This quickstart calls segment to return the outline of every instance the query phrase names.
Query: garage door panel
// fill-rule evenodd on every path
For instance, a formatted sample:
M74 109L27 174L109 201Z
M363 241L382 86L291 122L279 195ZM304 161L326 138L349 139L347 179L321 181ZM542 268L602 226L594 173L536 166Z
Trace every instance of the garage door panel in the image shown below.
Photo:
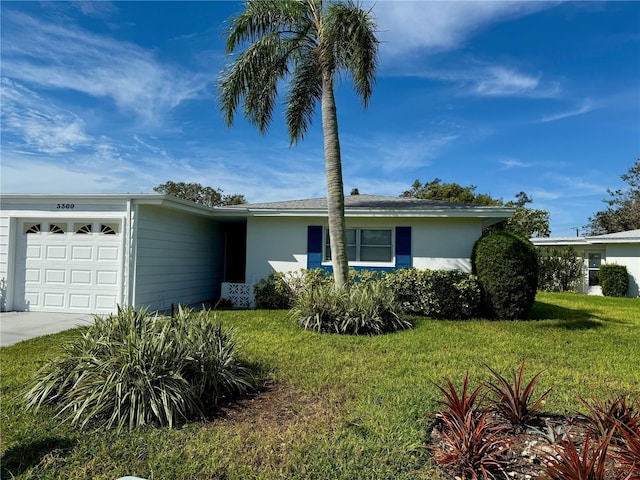
M93 247L89 246L81 246L73 245L71 249L71 260L92 260Z
M18 309L38 311L72 311L80 313L109 313L115 311L120 298L121 277L122 241L120 234L100 234L97 229L79 235L73 231L65 233L50 232L47 226L51 222L43 221L44 231L28 231L30 222L23 222L18 230L16 256L16 280L14 304ZM74 221L55 221L56 225L68 225Z
M117 303L117 299L115 295L96 295L96 310L115 310Z
M28 283L40 283L40 275L41 271L40 269L28 268L25 272L25 282Z
M27 245L26 250L26 259L32 260L37 260L41 259L42 251L42 250L41 246L37 245Z
M65 304L64 299L65 301L65 294L62 292L45 292L44 297L44 308L64 308Z
M77 308L85 309L89 309L91 306L91 294L78 294L74 293L69 295L69 307L73 309L79 309Z
M45 269L45 279L46 283L56 284L60 284L64 285L66 282L66 271L61 269Z
M112 260L117 260L118 256L119 248L115 247L110 247L98 246L98 260L103 260L107 261Z
M108 286L117 284L118 276L116 271L97 271L97 279L96 284L102 286Z
M92 272L89 270L83 270L71 269L71 280L70 284L73 286L81 286L90 285L92 281Z
M46 260L59 260L66 259L67 248L63 245L47 245L46 250Z

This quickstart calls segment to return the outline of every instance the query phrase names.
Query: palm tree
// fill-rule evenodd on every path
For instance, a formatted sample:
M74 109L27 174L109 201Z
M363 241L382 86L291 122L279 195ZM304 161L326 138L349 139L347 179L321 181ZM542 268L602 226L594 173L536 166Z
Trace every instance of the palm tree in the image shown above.
M336 286L343 289L348 285L348 262L346 248L346 227L344 215L344 197L334 84L337 75L344 72L351 76L355 90L366 109L375 79L379 44L370 11L366 11L351 0L344 2L316 0L246 0L243 13L231 19L227 42L227 53L235 55L223 73L219 83L219 95L225 120L230 127L237 109L243 102L243 115L264 134L271 121L279 85L284 81L287 86L285 116L291 143L299 142L308 130L317 102L321 104L327 188L328 218L332 260Z

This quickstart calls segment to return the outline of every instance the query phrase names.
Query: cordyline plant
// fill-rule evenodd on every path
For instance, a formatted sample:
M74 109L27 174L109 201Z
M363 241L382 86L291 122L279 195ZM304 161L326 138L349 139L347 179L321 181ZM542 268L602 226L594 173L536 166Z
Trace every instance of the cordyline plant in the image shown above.
M466 479L484 479L495 478L495 472L501 472L507 463L500 457L509 447L514 440L505 435L509 427L492 424L488 410L476 408L476 403L481 403L484 384L471 391L469 387L469 378L467 373L463 381L462 391L457 391L451 380L447 380L446 386L436 385L446 399L442 403L444 408L440 413L443 423L440 433L444 444L443 448L435 447L426 447L433 452L433 459L435 463Z
M611 457L617 462L616 469L618 472L617 480L631 480L640 478L640 417L636 409L635 416L630 407L627 407L627 411L625 416L625 422L617 420L617 430L619 437L619 441L616 449L611 453ZM640 401L636 401L636 407L640 407Z
M512 371L512 380L510 381L501 375L495 370L487 365L494 378L494 382L489 383L488 387L494 396L494 403L493 408L498 412L505 416L513 426L524 427L533 421L541 412L540 408L544 401L551 391L549 390L533 401L533 394L539 378L542 372L538 373L526 384L524 378L525 360L523 359L519 371Z
M546 466L546 473L543 480L605 480L605 468L607 461L607 451L610 445L611 434L603 440L595 439L590 428L585 438L581 453L570 436L565 439L559 438L557 444L553 446L556 455L545 456Z

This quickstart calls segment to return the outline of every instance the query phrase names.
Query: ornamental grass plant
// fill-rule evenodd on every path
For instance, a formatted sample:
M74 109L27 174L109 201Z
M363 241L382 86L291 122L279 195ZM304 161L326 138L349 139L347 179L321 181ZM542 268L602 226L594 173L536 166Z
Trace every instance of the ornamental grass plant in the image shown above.
M174 319L128 308L96 320L81 336L63 345L63 354L44 365L36 375L35 380L24 395L27 408L35 410L44 405L51 405L62 419L82 428L90 424L119 429L126 427L130 429L147 425L171 427L192 420L204 417L222 401L238 397L256 389L257 381L254 372L237 358L231 331L223 329L210 312L179 308Z
M295 304L290 314L303 328L317 332L359 335L376 335L411 328L412 324L408 321L401 318L401 307L393 292L379 282L365 282L353 284L349 289L338 289L333 285L317 285L303 290L298 296Z

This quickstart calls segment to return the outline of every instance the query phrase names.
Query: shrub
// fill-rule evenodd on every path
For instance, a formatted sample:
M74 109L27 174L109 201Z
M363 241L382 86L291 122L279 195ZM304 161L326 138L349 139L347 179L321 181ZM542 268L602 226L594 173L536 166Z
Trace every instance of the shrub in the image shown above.
M254 295L256 304L256 308L263 309L286 309L290 308L294 301L293 292L289 285L285 280L285 274L281 272L271 272L266 279L261 279L258 283L254 285Z
M383 281L392 290L407 312L436 319L449 319L453 320L474 318L479 314L481 296L479 285L475 276L455 270L429 270L401 269L386 275Z
M612 264L604 264L601 265L597 275L601 286L603 295L617 297L625 297L627 293L629 279L626 267L622 265Z
M532 244L512 233L503 230L493 232L481 238L475 244L472 253L472 263L473 273L477 275L482 293L482 301L487 317L500 319L527 319L534 301L538 280L538 271L537 254Z
M556 455L550 455L546 457L546 478L550 480L605 480L605 467L607 460L607 451L609 447L609 438L600 441L592 439L592 432L589 431L584 440L581 453L569 435L566 439L558 438L558 444L553 446Z
M583 260L571 246L564 248L538 248L538 265L539 269L538 284L538 289L545 291L554 292L558 291L562 292L575 290L583 274Z
M333 285L323 285L311 286L302 290L290 315L304 328L323 333L334 333L360 335L375 335L403 329L411 328L411 323L399 317L400 306L391 291L379 282L366 282L354 284L348 289L339 290Z
M84 332L81 337L65 345L63 355L45 365L38 373L34 383L25 394L26 407L36 409L43 405L53 405L64 419L82 428L91 422L110 428L133 428L145 425L168 426L203 417L221 401L231 399L254 390L258 385L252 370L237 360L231 331L221 328L209 311L194 312L180 307L175 318L157 316L127 308L104 318L96 317L95 323Z
M293 306L299 293L308 286L321 285L326 285L332 283L333 279L330 273L323 269L318 268L309 270L302 270L284 273L280 272L273 272L265 279L261 279L254 287L254 293L256 304L256 308L267 309L288 309Z

